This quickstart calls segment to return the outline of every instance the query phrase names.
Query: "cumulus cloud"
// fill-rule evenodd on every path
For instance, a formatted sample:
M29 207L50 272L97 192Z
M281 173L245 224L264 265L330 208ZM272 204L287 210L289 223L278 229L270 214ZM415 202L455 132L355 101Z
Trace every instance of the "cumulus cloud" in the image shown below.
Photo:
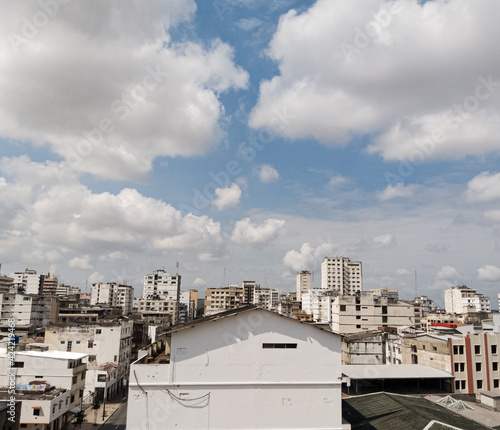
M203 288L207 286L207 282L203 279L198 277L194 279L192 284L193 288L195 288L199 289Z
M319 267L323 259L327 256L335 255L337 247L333 244L329 243L324 243L316 247L311 246L309 243L303 243L300 250L301 251L291 250L286 253L283 259L283 263L290 269L296 272L304 270L313 270L318 267Z
M228 187L222 188L218 188L214 191L217 197L213 200L214 205L220 210L235 206L239 203L241 196L242 192L240 187L237 183L233 183Z
M254 29L262 25L263 21L257 18L253 17L254 18L245 18L241 19L237 22L237 26L243 30L249 31Z
M500 173L495 174L491 174L488 172L482 172L482 173L470 180L467 187L466 195L468 200L472 202L485 202L500 199Z
M478 278L481 280L491 282L495 282L500 281L500 268L497 267L493 265L486 265L478 269Z
M380 153L385 159L421 162L428 159L444 158L453 159L500 150L500 99L495 95L500 86L497 77L489 74L500 68L500 58L491 55L495 48L494 43L500 36L500 29L493 17L500 13L500 3L483 0L471 3L466 0L435 0L431 2L368 0L362 2L362 7L352 7L352 0L319 0L307 10L300 13L292 10L282 16L268 50L268 55L278 63L279 74L261 83L258 102L250 116L250 126L257 128L273 128L284 137L292 139L313 138L329 146L343 146L356 136L370 134L375 137L368 149L372 153ZM285 126L276 128L277 114L286 107Z
M465 279L454 267L448 266L443 266L438 273L437 273L433 284L429 286L430 289L437 290L444 290L449 288L459 283Z
M113 251L105 255L101 255L99 258L100 261L114 261L118 260L127 259L128 258L126 254L125 254L120 251Z
M276 219L267 219L261 224L252 223L250 218L246 218L236 222L231 238L232 241L242 244L258 244L267 243L276 239L279 235L285 225L285 221Z
M348 180L349 179L339 174L332 177L330 179L327 185L328 188L335 188L339 186L340 185L345 184Z
M265 164L260 167L259 172L259 180L264 183L273 182L279 179L279 174L277 170L271 166L266 164Z
M500 222L500 210L492 210L490 211L486 211L484 214L485 218L486 218L494 222Z
M404 183L398 183L394 186L388 185L385 190L377 194L379 201L385 201L390 200L399 197L413 197L415 190L418 187L415 185L411 185L405 186Z
M95 283L97 283L104 282L105 276L98 272L93 272L88 278L88 283L91 285Z
M70 2L59 6L59 13L40 29L33 24L35 16L45 13L37 2L17 2L0 15L0 24L6 36L0 40L0 50L3 54L0 77L0 137L31 142L36 145L47 144L74 169L113 179L130 179L142 176L149 171L156 156L188 156L204 154L220 140L224 133L220 124L224 117L224 108L219 99L220 94L229 90L246 88L249 74L233 63L233 48L219 40L203 45L191 41L173 42L169 34L172 29L193 19L196 8L194 0L152 0L146 7L137 0L125 0L118 9L112 3L90 0L83 2ZM23 81L22 87L14 83Z
M81 257L75 257L69 260L68 265L69 267L73 268L86 269L90 269L92 268L92 264L90 262L90 258L89 254Z
M386 234L384 235L380 235L373 238L373 242L374 242L376 248L391 248L395 246L396 246L396 239L394 235L390 234Z

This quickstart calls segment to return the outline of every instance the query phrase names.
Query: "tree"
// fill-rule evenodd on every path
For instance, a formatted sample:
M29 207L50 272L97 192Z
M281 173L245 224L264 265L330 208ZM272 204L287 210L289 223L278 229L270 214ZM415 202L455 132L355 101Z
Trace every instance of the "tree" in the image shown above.
M92 408L94 411L94 426L97 426L97 412L100 407L101 403L100 399L96 398L98 397L96 395L92 404Z
M81 425L85 422L85 412L81 410L80 411L76 413L73 422L74 428L79 427L80 429Z

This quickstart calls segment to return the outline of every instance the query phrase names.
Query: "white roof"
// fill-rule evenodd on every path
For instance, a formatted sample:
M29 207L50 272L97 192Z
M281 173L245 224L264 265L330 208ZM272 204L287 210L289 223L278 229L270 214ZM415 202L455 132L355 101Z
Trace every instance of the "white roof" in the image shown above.
M352 379L385 379L438 378L454 378L451 373L426 366L418 364L403 364L399 365L342 365L342 373L346 376Z
M89 354L80 353L63 351L18 351L15 356L28 356L48 358L61 359L67 360L69 359L74 360L81 359L88 356ZM6 349L0 350L0 355L6 356Z

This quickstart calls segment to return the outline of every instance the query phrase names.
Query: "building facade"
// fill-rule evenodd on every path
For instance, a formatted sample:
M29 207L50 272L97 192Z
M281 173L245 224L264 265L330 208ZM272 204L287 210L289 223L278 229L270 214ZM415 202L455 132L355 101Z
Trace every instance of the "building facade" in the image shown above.
M41 294L40 283L40 277L35 270L26 269L24 272L13 272L10 276L13 280L13 288L12 292L16 292L26 294L34 294L36 295Z
M362 271L362 263L359 261L352 261L348 258L344 257L325 257L321 265L321 288L324 289L337 291L342 295L353 295L363 290Z
M302 295L307 293L312 289L311 276L311 272L306 270L297 273L296 286L297 299L298 301L302 301Z
M452 314L461 314L473 311L478 312L491 312L490 298L478 293L477 290L468 287L464 285L460 285L448 289L444 291L445 307L446 312Z
M204 315L208 316L228 310L235 309L244 305L245 303L245 289L237 286L227 286L229 287L215 288L208 288L205 293L205 302Z
M105 304L114 307L121 307L124 315L128 315L132 312L134 293L133 286L114 283L94 283L92 285L90 305L94 305Z

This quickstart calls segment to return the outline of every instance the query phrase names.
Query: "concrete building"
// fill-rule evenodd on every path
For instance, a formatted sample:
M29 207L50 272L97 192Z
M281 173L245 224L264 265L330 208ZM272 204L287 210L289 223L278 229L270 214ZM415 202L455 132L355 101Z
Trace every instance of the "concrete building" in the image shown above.
M386 339L389 333L379 330L371 331L342 335L342 365L377 365L386 364Z
M40 277L35 270L26 269L24 272L13 272L9 277L13 278L13 283L11 292L15 292L25 294L33 294L37 295L41 294L40 283Z
M305 270L298 273L297 272L296 287L297 299L298 301L302 301L302 294L306 294L307 293L312 289L311 278L311 272L306 270Z
M146 275L144 279L143 298L171 300L179 301L181 288L181 275L176 274L174 275L166 273L164 270L157 270L150 274Z
M352 261L348 258L344 257L325 257L321 265L321 288L324 289L337 291L342 295L353 295L362 290L362 263L359 261Z
M114 307L118 307L122 308L122 315L128 315L132 312L134 292L133 287L128 285L119 284L112 282L114 283L96 283L92 284L90 305L94 305L105 304Z
M179 313L179 304L178 300L142 298L137 300L138 311L142 319L152 324L162 325L167 326L178 323Z
M421 311L421 315L422 317L426 317L433 310L434 306L434 302L426 296L418 296L420 297L415 297L413 301L415 305L420 305Z
M32 326L34 329L43 327L49 324L51 303L51 298L38 295L14 294L0 294L0 318L3 323L7 318L12 318L16 320L16 328Z
M343 295L336 297L332 303L332 321L331 326L333 331L341 334L354 333L369 330L376 330L381 327L391 327L414 326L415 322L415 317L413 305L403 301L391 299L386 297L375 296L372 292L362 292L354 296Z
M228 310L235 309L244 305L245 301L245 289L237 286L227 286L229 287L215 288L208 288L205 293L205 302L204 315L208 316Z
M57 291L58 285L58 277L53 274L49 273L46 275L41 274L40 277L40 294L44 295L45 296L55 296Z
M127 428L140 429L146 421L149 430L183 428L192 430L209 428L234 430L243 429L342 429L341 398L341 341L338 335L256 307L249 306L222 313L173 328L166 339L139 352L139 359L132 364L128 399Z
M16 351L13 366L5 348L0 351L0 386L9 387L13 369L15 373L16 400L22 401L21 415L20 422L23 427L37 429L37 425L48 425L50 429L60 429L72 416L71 411L83 402L86 371L87 365L83 361L87 354L56 351Z
M0 423L4 423L3 424L2 430L20 430L20 425L21 407L22 403L21 401L11 400L8 391L5 394L1 392L1 398L10 399L8 400L0 400ZM0 388L0 392L2 391Z
M3 275L0 274L0 293L3 294L8 294L10 291L12 287L14 279L10 277Z
M491 312L490 298L477 293L477 290L468 287L464 285L460 285L448 289L444 291L445 307L446 312L452 314L463 314L475 309L475 312Z
M397 300L399 299L399 293L397 289L390 289L386 287L381 287L383 288L373 289L369 290L376 296L385 297Z
M81 293L81 289L77 287L62 284L58 284L56 291L56 295L59 296L65 296L80 295Z
M445 335L424 334L413 337L402 337L402 364L421 364L452 373L455 377L454 392L465 394L473 394L483 391L496 390L500 389L500 333L480 333L463 335L459 334Z
M99 398L112 396L127 385L131 358L133 321L125 318L112 321L89 324L80 324L73 326L58 324L52 324L47 327L45 335L45 343L49 345L50 350L84 353L88 357L85 388L86 392L96 393Z
M332 303L338 295L337 291L318 289L312 289L308 292L302 294L302 310L306 313L312 316L313 321L321 323L332 323Z

